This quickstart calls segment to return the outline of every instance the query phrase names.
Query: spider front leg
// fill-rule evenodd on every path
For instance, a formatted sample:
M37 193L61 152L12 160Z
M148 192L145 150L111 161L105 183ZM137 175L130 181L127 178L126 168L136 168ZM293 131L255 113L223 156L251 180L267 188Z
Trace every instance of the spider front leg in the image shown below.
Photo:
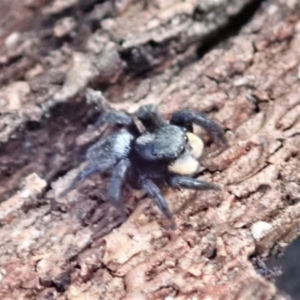
M98 119L95 124L95 127L99 127L105 124L116 125L127 127L127 128L132 134L136 135L140 134L140 132L133 118L129 115L122 111L118 111L113 109L109 109L111 110L104 111Z
M95 124L96 127L99 127L106 123L110 124L123 125L127 126L132 124L133 123L133 119L123 111L119 111L111 109L111 110L104 111L98 119Z
M123 218L126 219L126 216L124 206L122 201L121 200L121 191L123 182L126 176L127 171L130 166L130 162L128 158L125 158L118 162L118 163L115 167L112 173L110 182L108 190L108 197L109 199L116 208L121 210Z
M201 180L196 179L191 177L178 175L171 175L169 179L169 185L175 188L179 188L180 187L189 189L202 190L211 190L209 189L216 190L221 190L220 186L213 183Z
M153 199L156 204L166 217L171 220L172 224L171 225L172 229L176 229L176 225L173 219L172 213L170 211L168 205L159 188L158 187L152 180L148 179L144 179L142 182L142 186L143 188L147 193L149 197Z
M170 120L170 123L176 125L184 127L188 129L188 131L192 132L192 124L194 123L199 126L203 127L206 130L212 135L214 142L218 144L223 146L227 146L227 141L225 137L224 133L221 127L216 123L207 117L203 114L199 112L187 109L183 109L178 111L174 113Z
M150 104L149 105L145 105L139 108L135 113L136 116L142 123L147 130L152 131L156 128L157 128L166 124L166 123L162 117L158 112L155 106Z

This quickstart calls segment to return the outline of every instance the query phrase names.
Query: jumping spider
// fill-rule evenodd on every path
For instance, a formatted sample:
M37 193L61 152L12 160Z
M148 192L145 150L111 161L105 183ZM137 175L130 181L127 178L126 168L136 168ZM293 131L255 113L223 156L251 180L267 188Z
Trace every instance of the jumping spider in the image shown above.
M121 199L121 189L124 181L128 182L133 189L144 189L165 215L172 220L172 215L159 187L166 185L176 188L185 188L199 190L204 190L208 189L219 190L220 186L216 184L193 178L198 172L200 165L198 161L203 151L203 141L193 133L193 123L202 127L210 133L217 144L226 145L226 141L222 129L214 122L201 113L187 109L179 110L173 114L169 122L165 121L153 105L145 105L132 115L127 114L123 112L110 109L102 114L97 122L97 126L107 123L121 126L120 130L98 141L88 149L86 154L87 166L77 175L68 191L74 188L77 183L97 172L110 174L111 178L108 189L108 199L125 214L123 203Z

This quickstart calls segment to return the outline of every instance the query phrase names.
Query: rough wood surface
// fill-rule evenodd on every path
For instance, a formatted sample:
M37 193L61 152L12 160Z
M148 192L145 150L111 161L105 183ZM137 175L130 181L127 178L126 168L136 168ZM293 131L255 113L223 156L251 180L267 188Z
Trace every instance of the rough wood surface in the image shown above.
M12 33L6 38L1 56L0 125L1 154L0 177L0 225L0 299L169 299L229 299L286 299L249 259L267 254L290 243L298 234L300 217L299 193L300 99L299 73L300 51L300 8L297 1L265 1L249 21L239 31L199 58L205 44L232 22L233 16L256 7L256 1L221 0L217 1L108 1L96 5L96 1L57 0L41 7L43 1L25 1L29 7L36 5L39 12L36 22L31 21L31 30L23 33ZM178 229L173 232L153 202L125 188L123 197L131 216L122 224L118 213L105 199L106 179L95 175L62 199L55 196L68 184L79 169L81 155L88 144L102 135L106 129L95 130L91 125L100 111L103 96L116 108L132 112L142 104L155 103L165 118L181 107L195 108L206 113L225 128L230 147L215 157L209 157L215 146L207 146L202 162L203 178L224 185L222 192L199 192L168 190L165 195L174 213ZM209 142L204 132L198 132Z

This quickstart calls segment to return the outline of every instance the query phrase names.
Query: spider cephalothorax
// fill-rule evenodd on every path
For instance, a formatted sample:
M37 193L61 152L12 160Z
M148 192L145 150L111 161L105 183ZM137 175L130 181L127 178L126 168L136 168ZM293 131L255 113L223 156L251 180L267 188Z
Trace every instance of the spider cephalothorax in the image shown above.
M136 113L130 115L120 111L108 110L101 115L97 123L98 126L105 123L123 126L120 130L115 132L100 140L89 148L86 155L87 165L78 175L73 182L71 189L80 181L96 172L112 174L108 190L108 197L113 204L124 212L123 203L121 199L121 189L124 181L128 182L133 188L144 189L168 218L173 218L160 189L162 185L200 190L211 189L220 189L218 185L191 177L198 173L200 165L199 161L203 148L203 141L193 133L192 124L196 124L204 128L212 135L214 142L225 145L226 141L222 129L214 122L201 113L186 109L175 112L169 122L165 121L152 104L141 107Z

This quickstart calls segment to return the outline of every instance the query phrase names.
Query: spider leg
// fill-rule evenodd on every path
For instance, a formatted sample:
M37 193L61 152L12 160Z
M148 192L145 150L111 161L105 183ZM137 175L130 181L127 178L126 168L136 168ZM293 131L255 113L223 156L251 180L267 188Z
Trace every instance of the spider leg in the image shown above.
M155 106L150 104L149 105L145 105L141 107L135 112L135 116L140 120L147 130L151 131L158 127L162 126L162 125L166 124L166 123L162 117L158 112Z
M130 165L130 162L128 158L123 158L125 159L120 160L113 170L108 190L108 195L109 199L116 208L121 210L124 220L126 217L123 203L121 200L121 192L122 184L125 178L126 174L127 171Z
M131 142L134 138L132 134L125 130L121 130L120 132L110 135L103 139L97 142L90 147L87 152L86 157L88 164L74 179L69 187L61 193L60 193L59 197L64 195L73 189L82 181L86 178L97 172L101 173L105 173L111 171L116 164L121 160L127 157L130 150L130 146Z
M178 111L174 113L170 120L170 123L176 125L185 127L189 130L188 131L192 132L192 123L194 123L199 126L203 127L206 130L212 135L214 142L221 145L226 146L227 142L223 131L221 127L216 123L207 117L203 114L202 113L187 109L183 109Z
M106 123L110 124L123 125L127 126L132 124L133 122L133 120L129 115L122 111L112 110L106 110L108 111L104 111L98 119L95 124L96 127L99 127Z
M129 131L133 133L134 135L138 135L140 132L132 117L124 112L112 109L103 112L96 122L94 126L99 127L105 124L107 124L123 126L127 127Z
M186 176L176 175L171 175L169 179L169 185L176 188L180 187L189 189L202 190L210 190L208 189L217 190L221 190L220 186L213 183L202 180L200 180Z
M156 204L159 208L164 214L165 216L171 220L173 220L173 218L166 201L157 185L151 180L149 179L144 179L142 182L142 186L149 196L151 198L155 201Z
M92 175L93 174L99 171L97 167L96 169L95 166L87 165L84 169L80 171L72 181L70 185L70 186L65 189L60 193L59 193L58 197L62 197L66 195L67 193L76 188L77 185L85 179Z

